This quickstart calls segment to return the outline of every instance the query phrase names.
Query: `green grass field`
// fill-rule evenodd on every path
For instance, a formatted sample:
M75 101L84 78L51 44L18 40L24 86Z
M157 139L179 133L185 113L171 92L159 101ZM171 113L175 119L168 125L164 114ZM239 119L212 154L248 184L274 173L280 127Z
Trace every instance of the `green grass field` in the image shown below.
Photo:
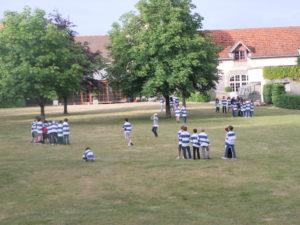
M160 114L159 138L155 139L151 132L152 122L149 117L160 108L158 103L130 104L89 106L70 106L69 120L71 128L71 146L31 145L30 129L32 118L38 114L39 108L0 109L0 225L38 225L42 224L61 225L135 225L139 224L154 225L196 225L203 224L222 225L230 224L245 225L260 224L283 225L300 224L300 111L280 109L272 107L257 107L255 118L231 118L230 115L215 114L213 106L208 104L188 104L188 125L190 133L193 128L206 128L211 142L212 159L196 161L190 160L176 160L177 150L177 132L180 126L173 120L164 120L164 114ZM234 125L237 138L236 148L238 160L220 160L224 150L224 128L229 125ZM124 117L129 117L133 125L133 147L128 147L121 128ZM97 160L93 163L85 163L80 159L86 145L94 150ZM47 107L48 119L63 120L62 107Z

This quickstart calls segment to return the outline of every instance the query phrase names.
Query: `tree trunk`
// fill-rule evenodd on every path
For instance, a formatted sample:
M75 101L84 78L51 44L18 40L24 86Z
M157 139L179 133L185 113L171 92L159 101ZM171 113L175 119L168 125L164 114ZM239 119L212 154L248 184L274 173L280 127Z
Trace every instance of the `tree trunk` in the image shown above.
M170 104L170 100L169 95L168 95L164 96L164 97L166 101L165 100L166 104L166 118L171 118Z
M182 97L182 104L186 109L186 98L184 97Z
M68 100L67 96L63 96L63 100L64 110L63 114L68 114L68 110L67 106L68 104Z
M45 118L45 104L39 104L40 106L40 115L43 121L44 119L45 121L46 116Z

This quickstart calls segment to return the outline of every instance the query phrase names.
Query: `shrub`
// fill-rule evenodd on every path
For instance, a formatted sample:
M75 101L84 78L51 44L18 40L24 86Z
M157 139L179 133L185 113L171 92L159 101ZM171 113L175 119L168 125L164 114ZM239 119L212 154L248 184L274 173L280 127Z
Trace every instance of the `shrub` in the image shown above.
M266 84L265 86L264 84L263 91L264 103L268 104L272 104L272 90L273 84Z
M300 78L300 67L298 66L285 66L283 67L266 67L263 69L263 73L264 79L272 80L276 79L280 79L287 78L299 80Z
M210 100L210 94L206 93L194 93L190 95L192 96L188 98L187 101L190 102L209 102Z
M292 109L300 109L300 96L296 95L286 94L282 94L278 96L274 99L274 105L278 107Z
M232 88L228 86L229 87L225 87L225 92L232 92Z
M273 102L277 101L277 99L280 95L285 94L285 88L283 84L273 84L272 89L272 101L274 105L275 103Z

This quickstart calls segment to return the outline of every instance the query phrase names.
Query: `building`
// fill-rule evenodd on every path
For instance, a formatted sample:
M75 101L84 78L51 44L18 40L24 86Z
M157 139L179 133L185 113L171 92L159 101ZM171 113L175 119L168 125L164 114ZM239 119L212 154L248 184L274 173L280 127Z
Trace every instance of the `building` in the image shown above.
M293 66L297 64L297 59L300 55L300 27L278 27L276 28L257 28L243 29L221 30L216 30L208 31L215 43L223 49L220 53L218 58L219 64L218 68L220 79L215 90L212 91L213 97L221 97L229 94L225 92L225 87L231 87L231 91L230 95L234 96L243 94L248 91L256 94L256 100L262 100L263 85L269 82L263 78L263 67ZM108 36L79 36L75 39L81 42L87 42L92 51L100 51L104 57L108 58L108 51L106 47L109 43ZM291 93L296 92L300 90L296 84L287 84ZM99 75L97 79L103 79Z
M232 90L231 95L243 94L242 90L247 88L250 89L258 94L260 99L262 100L262 92L263 85L270 81L268 81L263 78L263 67L273 67L297 65L297 59L300 55L300 27L279 27L275 28L261 28L243 29L221 30L214 30L209 32L214 42L223 48L219 55L219 64L218 68L220 77L220 80L215 91L213 93L217 98L227 94L225 91L225 87L231 87ZM289 87L295 87L294 90L289 89L291 93L297 92L298 86L293 82L293 84L289 84Z

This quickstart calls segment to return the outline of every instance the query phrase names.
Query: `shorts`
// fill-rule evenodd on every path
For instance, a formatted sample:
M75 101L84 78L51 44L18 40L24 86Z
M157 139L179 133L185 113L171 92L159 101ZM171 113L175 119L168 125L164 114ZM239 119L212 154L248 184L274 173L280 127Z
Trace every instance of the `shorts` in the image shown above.
M33 139L34 138L38 137L38 135L37 131L33 131L32 134Z
M178 146L178 150L180 153L182 149L182 145L180 143Z
M124 132L125 138L126 139L130 139L131 137L131 132L130 131L126 131Z

